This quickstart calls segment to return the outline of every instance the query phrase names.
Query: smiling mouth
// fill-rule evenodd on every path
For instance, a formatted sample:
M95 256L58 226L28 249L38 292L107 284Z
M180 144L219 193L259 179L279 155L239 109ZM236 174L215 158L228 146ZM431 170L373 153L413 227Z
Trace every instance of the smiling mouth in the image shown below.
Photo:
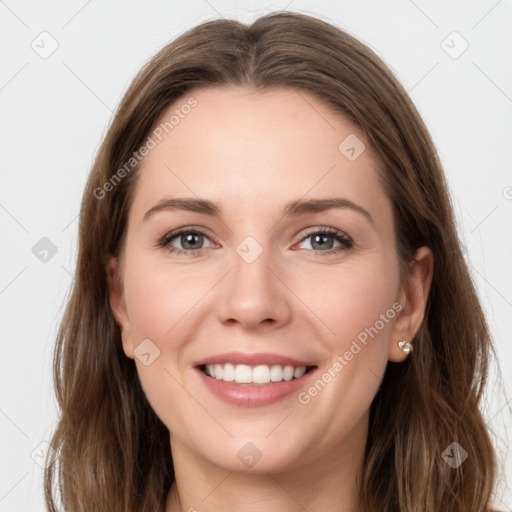
M241 364L227 364L211 364L198 366L199 370L209 377L216 380L243 385L261 385L274 384L285 381L295 380L299 379L316 368L316 366L300 366L296 367L289 365L259 365L253 366Z

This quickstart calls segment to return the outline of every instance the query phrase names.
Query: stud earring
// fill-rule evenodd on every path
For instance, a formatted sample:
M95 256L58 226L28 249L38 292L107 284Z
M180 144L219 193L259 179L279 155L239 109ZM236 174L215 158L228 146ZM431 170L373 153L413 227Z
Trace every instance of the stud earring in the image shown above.
M405 340L403 340L398 343L399 348L407 354L411 352L413 349L413 345Z

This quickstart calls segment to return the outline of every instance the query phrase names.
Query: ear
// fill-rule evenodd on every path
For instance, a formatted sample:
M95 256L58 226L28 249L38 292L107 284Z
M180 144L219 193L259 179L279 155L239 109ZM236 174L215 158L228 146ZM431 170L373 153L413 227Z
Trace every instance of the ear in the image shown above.
M434 258L431 249L427 247L422 247L416 251L414 260L410 264L396 301L403 306L396 319L392 331L388 354L388 360L395 362L400 362L404 361L408 354L401 350L398 345L399 341L404 340L411 343L419 330L425 314L425 310L431 286L433 274Z
M112 257L108 261L106 268L109 296L110 307L114 317L121 331L122 342L124 351L126 356L132 359L134 358L133 349L133 342L131 337L129 320L126 307L121 279L119 269L120 262L117 258Z

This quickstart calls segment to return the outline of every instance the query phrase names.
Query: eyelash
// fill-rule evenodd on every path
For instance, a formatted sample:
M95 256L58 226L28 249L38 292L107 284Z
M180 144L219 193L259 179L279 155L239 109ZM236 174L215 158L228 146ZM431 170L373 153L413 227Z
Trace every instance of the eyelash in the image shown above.
M314 235L323 235L333 237L342 245L337 248L321 251L315 250L315 256L318 252L323 255L339 253L344 250L350 250L353 246L353 241L347 235L340 231L333 228L312 228L306 232L304 237L299 242L299 243ZM167 234L162 238L158 244L158 247L167 248L168 252L172 254L179 255L183 254L192 257L200 256L205 248L186 250L176 248L170 245L171 241L180 236L190 234L202 235L208 238L205 232L198 229L185 228Z

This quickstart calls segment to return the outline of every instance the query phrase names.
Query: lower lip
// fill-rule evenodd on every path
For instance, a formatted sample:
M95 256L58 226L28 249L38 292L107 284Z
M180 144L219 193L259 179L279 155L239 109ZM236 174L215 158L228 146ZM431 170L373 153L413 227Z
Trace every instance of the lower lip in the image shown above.
M208 376L198 368L196 369L205 385L217 396L227 402L243 407L260 407L270 405L299 390L309 381L311 375L315 373L316 367L299 378L275 383L270 383L261 385L239 384L216 379Z

